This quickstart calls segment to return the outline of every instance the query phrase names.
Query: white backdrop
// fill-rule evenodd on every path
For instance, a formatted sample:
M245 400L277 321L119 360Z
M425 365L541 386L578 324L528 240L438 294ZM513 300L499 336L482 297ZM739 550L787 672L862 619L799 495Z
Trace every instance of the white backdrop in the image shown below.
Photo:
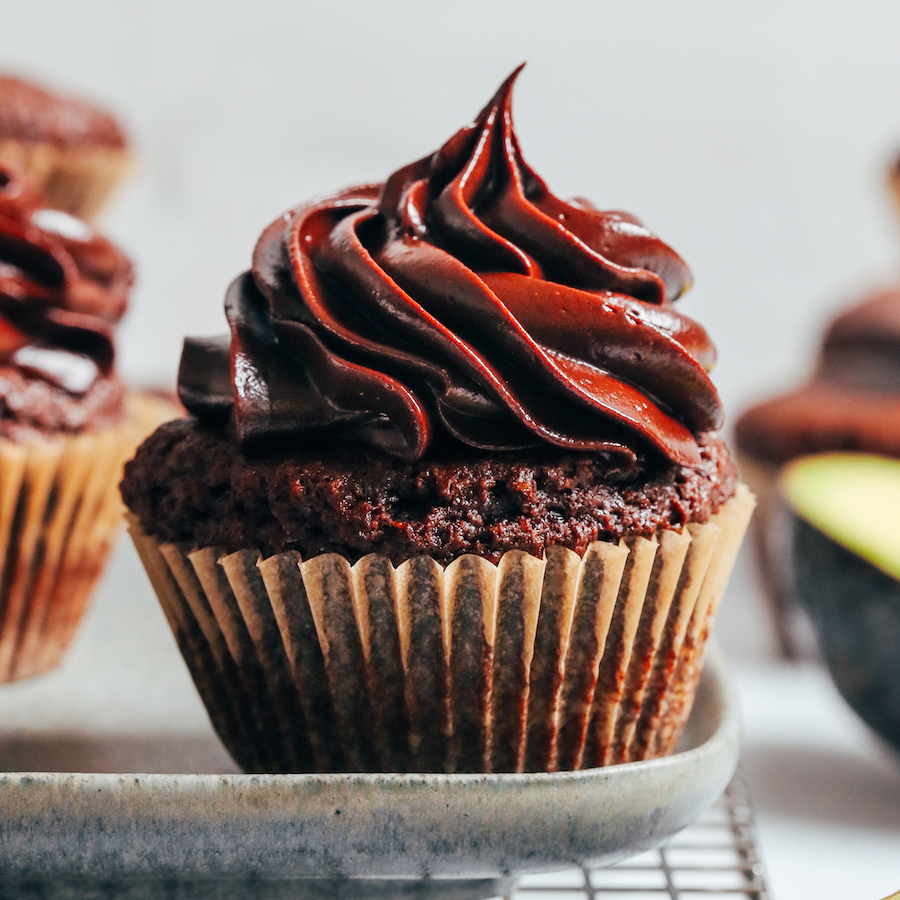
M559 195L583 194L598 205L633 211L683 255L694 270L695 286L682 308L707 326L720 351L715 377L732 417L748 401L803 375L823 320L837 306L864 288L890 280L898 267L900 235L883 176L900 143L900 3L853 0L761 0L740 6L709 0L599 2L595 0L464 0L443 4L397 0L358 4L301 0L156 0L153 4L112 0L5 0L0 33L0 65L99 100L120 114L133 136L140 164L103 223L135 258L140 278L120 340L120 363L132 380L172 382L183 335L223 331L222 294L230 279L247 266L257 233L282 210L318 192L353 182L381 179L399 165L432 150L473 117L516 63L529 60L516 88L515 115L525 155ZM725 611L724 634L737 651L759 651L765 640L749 583L739 577Z

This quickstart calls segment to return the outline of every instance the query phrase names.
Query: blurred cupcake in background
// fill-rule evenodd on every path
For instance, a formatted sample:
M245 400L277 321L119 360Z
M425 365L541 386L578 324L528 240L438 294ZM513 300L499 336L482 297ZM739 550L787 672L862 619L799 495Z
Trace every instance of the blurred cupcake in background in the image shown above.
M790 544L790 520L781 498L779 483L785 464L804 455L846 451L900 458L900 285L870 293L839 313L826 328L812 375L802 387L754 405L740 416L734 429L740 472L757 495L759 506L752 531L761 582L769 605L780 652L789 659L813 654L815 643L805 615L795 601ZM900 158L889 172L889 186L900 205Z
M111 114L84 101L52 93L40 86L10 75L0 75L0 163L19 168L42 193L48 206L87 220L94 220L132 164L124 130Z
M0 166L0 681L10 681L44 672L58 663L73 635L118 531L122 513L116 487L123 461L147 432L174 413L173 406L153 397L129 397L115 369L113 331L125 310L133 279L132 265L122 252L81 220L47 206L41 193L20 171Z
M836 451L862 452L900 458L900 288L890 288L872 295L841 313L828 327L820 349L817 365L808 383L796 390L760 403L745 411L736 422L735 434L740 471L759 499L759 508L752 531L759 562L758 570L770 607L781 653L789 659L808 655L813 647L803 612L795 605L786 517L779 494L779 480L784 465L799 456Z

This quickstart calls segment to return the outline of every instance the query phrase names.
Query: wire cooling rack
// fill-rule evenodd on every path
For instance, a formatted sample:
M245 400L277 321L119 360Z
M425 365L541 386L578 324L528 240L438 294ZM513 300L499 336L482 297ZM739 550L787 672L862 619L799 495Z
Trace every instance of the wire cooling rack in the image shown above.
M644 853L612 867L599 869L578 869L525 877L519 883L509 900L746 900L770 900L754 844L752 812L743 780L738 772L720 800L698 821L677 835L661 849Z

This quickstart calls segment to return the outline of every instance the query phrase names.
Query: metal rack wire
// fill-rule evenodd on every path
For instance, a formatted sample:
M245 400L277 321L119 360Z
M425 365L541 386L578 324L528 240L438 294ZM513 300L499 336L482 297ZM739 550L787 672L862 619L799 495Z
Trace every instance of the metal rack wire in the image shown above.
M677 835L661 849L644 853L612 867L600 869L577 869L523 878L510 900L769 900L762 867L755 848L752 812L743 780L739 772L717 803L694 824Z

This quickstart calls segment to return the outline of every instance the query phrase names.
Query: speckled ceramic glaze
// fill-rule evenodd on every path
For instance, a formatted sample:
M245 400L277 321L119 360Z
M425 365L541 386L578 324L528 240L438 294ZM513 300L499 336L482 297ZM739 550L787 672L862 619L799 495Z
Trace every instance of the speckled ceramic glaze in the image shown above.
M0 893L3 897L254 898L323 897L487 897L506 892L518 875L586 864L601 865L659 845L694 819L716 799L734 772L739 746L739 725L735 702L717 654L711 655L681 752L665 758L582 771L545 774L444 775L288 775L280 776L9 774L0 777Z

